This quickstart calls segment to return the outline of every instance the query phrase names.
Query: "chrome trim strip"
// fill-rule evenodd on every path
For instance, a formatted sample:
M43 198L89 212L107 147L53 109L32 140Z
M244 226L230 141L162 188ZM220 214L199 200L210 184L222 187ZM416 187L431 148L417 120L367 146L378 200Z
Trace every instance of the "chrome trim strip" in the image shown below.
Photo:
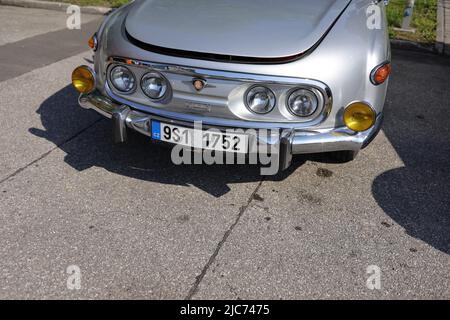
M211 69L206 69L184 66L175 65L151 62L139 60L120 57L108 57L108 63L119 63L149 68L163 72L166 72L206 78L211 78L223 80L229 80L256 83L262 82L268 84L295 85L308 85L315 86L323 90L331 97L331 90L322 82L315 80L306 78L286 77L268 75L234 72Z

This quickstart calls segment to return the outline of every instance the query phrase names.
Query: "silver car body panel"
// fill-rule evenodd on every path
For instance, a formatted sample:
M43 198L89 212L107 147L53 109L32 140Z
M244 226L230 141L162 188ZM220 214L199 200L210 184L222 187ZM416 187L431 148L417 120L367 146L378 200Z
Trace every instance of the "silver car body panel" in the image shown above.
M147 114L147 118L153 115L182 122L202 121L206 125L230 127L261 128L280 128L314 132L314 139L308 134L292 140L307 139L318 142L321 138L315 135L327 133L327 148L321 145L307 149L327 151L343 150L351 144L351 151L361 148L374 131L357 134L346 131L342 116L346 106L355 101L364 101L371 105L381 119L388 81L376 87L370 80L371 71L381 63L390 60L390 51L384 2L376 4L380 10L381 28L368 28L368 9L375 4L369 0L352 0L334 23L331 29L312 27L314 33L318 30L325 32L312 51L296 60L283 63L238 63L197 59L158 53L132 44L125 29L130 20L129 14L136 8L143 7L150 11L152 0L144 6L144 1L135 1L118 9L107 17L98 32L99 47L95 55L96 95L100 94L115 104L127 106L139 113ZM108 67L118 63L126 64L139 78L144 72L156 70L168 78L173 89L173 100L158 103L145 98L139 88L131 95L120 94L108 85ZM294 87L312 86L319 89L327 105L311 118L304 119L296 118L284 111L286 94ZM262 81L277 93L277 105L273 112L265 116L250 113L245 107L242 96L246 88ZM309 47L311 43L302 42L296 49L288 44L284 47L287 51L273 51L264 54L264 46L259 48L257 57L270 57L287 54ZM336 17L348 1L318 1ZM193 77L199 75L207 80L210 86L197 93L189 84ZM220 53L244 55L251 51L240 51L242 39L235 41L227 43L227 49ZM208 31L219 39L218 30L228 30L226 25L216 26L202 25L204 37ZM177 41L179 48L213 52L211 47L188 47ZM158 36L162 38L172 36L176 29L169 29L167 34L161 29ZM332 144L333 138L342 139L343 135L352 143ZM178 24L179 38L185 34L184 26ZM276 39L268 39L268 44L277 43L278 48L283 45ZM88 97L83 97L85 108L92 105ZM286 3L301 3L306 6L306 1L286 1ZM135 22L148 25L150 20L140 17L146 21ZM200 29L201 21L192 16L193 22L198 21ZM184 1L170 1L179 5ZM316 1L309 1L313 7ZM148 26L144 31L150 33ZM248 29L241 32L249 34ZM97 111L102 108L94 107Z
M137 40L153 45L166 48L224 55L268 58L290 56L305 52L316 44L332 25L351 0L263 0L253 1L231 0L217 0L213 1L203 0L149 0L141 1L131 8L125 23L126 31Z

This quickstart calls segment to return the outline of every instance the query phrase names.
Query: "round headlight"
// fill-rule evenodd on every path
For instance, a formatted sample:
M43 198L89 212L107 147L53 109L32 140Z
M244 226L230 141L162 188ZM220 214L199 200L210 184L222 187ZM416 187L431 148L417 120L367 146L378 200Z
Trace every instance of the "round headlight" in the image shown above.
M275 101L275 96L271 90L265 87L259 86L251 88L247 93L245 101L247 106L252 112L260 114L265 114L270 112L274 108L276 100Z
M365 131L372 127L375 123L376 115L375 111L368 105L362 102L355 102L346 107L343 117L344 117L344 122L348 128L354 131L358 132Z
M72 73L72 84L75 88L75 89L81 93L89 93L94 90L95 86L95 77L93 71L87 66L78 66Z
M156 99L157 100L162 99L165 95L167 91L168 87L167 80L161 75L157 73L148 73L143 76L141 80L141 87L143 91L146 95L152 99Z
M288 108L292 114L302 117L306 117L311 115L317 110L319 102L317 97L312 91L305 89L298 89L291 93L288 99L287 104Z
M115 88L119 91L126 93L131 92L135 87L135 78L132 72L127 68L123 66L116 66L111 70L110 77L111 82Z

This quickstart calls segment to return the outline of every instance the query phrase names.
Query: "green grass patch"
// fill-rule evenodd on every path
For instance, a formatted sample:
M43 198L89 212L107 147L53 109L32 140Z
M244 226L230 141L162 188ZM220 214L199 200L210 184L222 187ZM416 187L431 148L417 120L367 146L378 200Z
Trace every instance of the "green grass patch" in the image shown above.
M414 10L411 27L416 29L416 33L402 32L394 30L394 27L400 28L402 23L404 10L406 4L406 0L391 0L387 8L387 15L389 26L389 31L391 38L407 40L428 44L433 44L436 38L437 16L437 0L416 0Z

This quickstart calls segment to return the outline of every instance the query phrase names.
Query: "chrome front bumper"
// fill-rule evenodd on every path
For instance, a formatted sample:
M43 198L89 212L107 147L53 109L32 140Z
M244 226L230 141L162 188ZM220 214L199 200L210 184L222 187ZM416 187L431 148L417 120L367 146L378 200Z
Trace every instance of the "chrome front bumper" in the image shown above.
M380 129L383 118L383 114L379 114L375 124L372 128L366 131L357 133L346 128L337 128L325 130L318 130L294 129L288 130L284 129L278 141L263 141L267 144L279 144L280 148L280 161L283 169L287 168L290 164L293 154L304 154L330 152L347 150L357 152L369 144L375 137ZM127 140L126 129L129 128L151 137L151 120L155 120L192 127L193 124L135 110L129 106L115 102L111 99L103 95L97 91L87 94L80 94L79 101L80 106L86 109L93 109L106 117L112 119L113 125L113 136L115 142L123 142ZM213 126L220 129L228 129L225 127L221 127ZM213 127L203 124L207 128Z

